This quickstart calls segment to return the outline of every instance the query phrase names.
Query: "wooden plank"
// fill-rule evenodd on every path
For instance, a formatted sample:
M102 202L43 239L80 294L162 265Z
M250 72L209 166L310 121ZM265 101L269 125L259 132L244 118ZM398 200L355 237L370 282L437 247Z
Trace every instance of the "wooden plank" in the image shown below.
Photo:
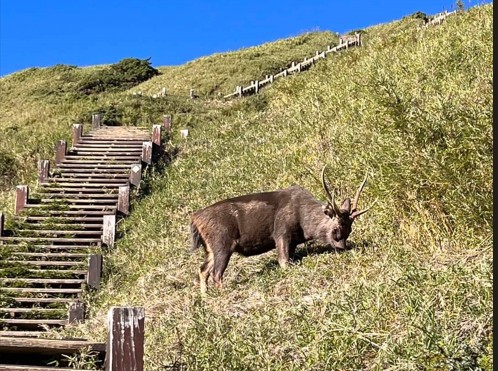
M29 189L27 185L20 185L16 187L15 206L15 214L17 215L26 207L28 199L29 193Z
M152 163L152 141L148 141L143 143L141 158L143 162L149 165Z
M5 222L3 213L1 211L0 213L0 237L3 236L4 232L4 222Z
M39 160L38 163L38 183L46 183L48 178L49 178L50 162L49 160Z
M133 185L137 187L140 185L142 169L142 165L138 163L131 165L131 168L129 181L131 185Z
M92 114L92 129L99 129L101 125L102 114Z
M66 279L42 278L44 279L38 278L0 278L0 283L11 282L15 282L28 284L69 284L67 285L74 284L81 284L85 282L83 279Z
M120 186L118 192L118 196L117 211L125 215L128 215L130 211L129 207L130 205L130 187L128 186Z
M153 129L152 140L153 144L160 146L161 144L161 125L153 125Z
M23 365L0 364L0 371L62 371L66 370L67 371L98 371L91 369L81 369L62 367L41 366L31 365L27 365L23 366Z
M66 141L62 140L60 140L56 142L55 155L55 164L58 165L63 161L66 155L67 151L67 145Z
M85 305L83 302L78 301L71 303L71 304L68 310L68 323L71 324L78 324L83 322L85 318Z
M116 219L116 215L105 215L103 221L103 227L102 242L108 246L109 247L113 247L115 239Z
M82 266L84 262L78 261L45 261L29 260L31 261L25 260L5 260L2 262L9 263L13 263L25 265L46 266Z
M67 324L67 320L53 319L0 319L0 324L6 324L27 325L63 325Z
M145 313L144 308L116 307L112 307L108 313L108 335L106 357L106 371L143 371L144 339L144 325Z
M82 348L88 348L93 351L103 353L106 349L106 344L99 342L92 342L84 340L69 340L47 339L22 339L6 337L0 337L0 352L25 353L54 354L68 354L79 353Z
M83 125L81 124L73 124L72 139L72 146L73 148L77 145L81 138L83 130Z
M166 133L170 133L171 131L171 115L167 114L168 115L163 115L163 127Z
M63 303L69 303L74 302L74 298L62 298L58 297L50 298L42 298L22 297L15 297L11 299L19 303L35 303L40 304L40 303L44 304Z
M100 285L101 276L102 270L102 265L103 259L101 254L92 254L89 258L88 268L87 283L88 286L93 289L98 289Z
M14 287L16 288L8 287L2 287L2 291L10 292L27 293L36 293L59 294L78 294L82 292L82 289L64 288L60 289L50 288L24 288Z

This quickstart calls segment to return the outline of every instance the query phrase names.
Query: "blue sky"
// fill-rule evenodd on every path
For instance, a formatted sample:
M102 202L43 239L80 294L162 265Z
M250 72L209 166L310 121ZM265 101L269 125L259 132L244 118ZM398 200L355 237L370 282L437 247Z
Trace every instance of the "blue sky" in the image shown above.
M455 10L456 0L425 0L415 1L391 0L355 1L295 0L280 1L194 0L186 1L164 0L0 0L0 77L30 67L48 67L59 63L80 66L114 63L124 58L133 57L142 59L150 58L153 66L179 65L202 56L235 50L297 35L307 31L328 30L341 33L399 19L416 11L434 14L444 10ZM463 0L465 8L491 1Z

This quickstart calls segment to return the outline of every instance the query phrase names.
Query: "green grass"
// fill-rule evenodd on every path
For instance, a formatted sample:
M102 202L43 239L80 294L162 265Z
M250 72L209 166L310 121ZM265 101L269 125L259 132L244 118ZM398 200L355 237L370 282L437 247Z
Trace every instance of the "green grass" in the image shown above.
M424 369L493 369L492 176L492 106L493 100L492 3L449 17L442 25L418 31L419 19L413 17L365 29L364 46L328 58L305 73L280 80L259 95L229 102L217 101L217 92L228 93L237 85L248 82L327 46L331 33L310 33L294 39L204 58L179 67L158 68L163 73L125 92L102 93L55 105L33 101L32 105L47 111L32 124L34 131L47 132L47 123L61 122L50 126L51 136L69 135L71 117L88 118L93 109L114 106L126 125L156 123L165 112L174 115L172 142L179 150L171 165L150 174L150 188L119 227L124 236L104 258L104 282L99 292L89 294L90 319L82 326L65 330L65 334L105 341L106 313L111 305L145 306L146 316L146 369L156 370L174 367L192 370L284 370L363 369L415 370ZM189 254L189 214L223 198L298 184L309 189L317 198L325 199L318 177L323 164L329 165L331 181L340 197L353 196L366 171L371 175L360 201L360 209L378 203L355 223L350 239L353 249L340 253L312 243L300 247L297 252L301 259L285 271L278 268L275 251L251 258L233 256L226 272L224 290L211 289L203 300L194 281L203 254ZM0 80L14 92L3 99L13 99L5 115L29 143L0 145L15 157L39 145L32 157L48 151L45 138L28 140L16 96L26 94L35 82L12 82L16 74ZM206 99L191 101L180 97L152 98L131 96L133 90L156 94L168 80L178 95L187 95L191 86L206 94ZM30 159L19 162L21 179L30 180ZM190 136L182 141L177 130L188 126ZM5 192L0 199L6 205L9 197ZM2 118L0 129L8 126Z

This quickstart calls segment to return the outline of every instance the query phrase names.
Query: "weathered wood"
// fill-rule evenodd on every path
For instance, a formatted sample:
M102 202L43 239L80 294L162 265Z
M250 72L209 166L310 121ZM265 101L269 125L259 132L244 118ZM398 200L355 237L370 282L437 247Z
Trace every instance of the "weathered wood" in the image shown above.
M75 147L79 142L82 136L83 129L83 125L81 124L73 124L72 141L72 147Z
M56 144L55 155L55 164L58 165L63 161L66 155L67 151L67 145L66 141L62 140L58 140Z
M102 114L92 114L92 129L99 129L101 125Z
M120 186L118 189L118 196L117 211L125 215L128 215L130 211L129 209L130 201L130 187L128 186Z
M46 183L48 179L49 175L50 165L50 161L48 160L39 160L38 163L38 183Z
M152 144L153 142L153 156L160 152L161 144L161 125L153 125Z
M87 283L88 286L93 289L98 289L100 285L102 270L102 265L103 259L101 254L92 254L89 258L88 268Z
M17 215L26 207L28 199L29 193L29 189L27 185L20 185L16 187L15 206L15 214Z
M140 185L142 169L142 165L137 163L138 164L131 164L129 183L137 187Z
M112 307L108 313L108 334L106 358L106 371L143 371L144 339L144 325L145 313L144 308L116 307Z
M51 354L70 354L79 353L82 348L89 347L90 350L98 352L104 352L106 349L106 343L92 342L84 340L65 340L45 339L23 338L0 337L0 352L11 353L28 353Z
M141 158L144 163L148 164L148 165L152 163L152 141L145 141L147 142L143 142Z
M102 242L108 246L109 247L113 247L115 239L116 221L116 217L115 213L110 215L104 215L103 220L103 227Z
M167 114L169 115L163 115L163 125L165 132L170 133L171 131L171 115Z
M3 212L0 212L0 237L3 236L4 232L4 220L5 222Z
M68 323L71 324L78 324L83 322L85 318L85 305L83 302L77 301L72 303L71 303L68 310Z

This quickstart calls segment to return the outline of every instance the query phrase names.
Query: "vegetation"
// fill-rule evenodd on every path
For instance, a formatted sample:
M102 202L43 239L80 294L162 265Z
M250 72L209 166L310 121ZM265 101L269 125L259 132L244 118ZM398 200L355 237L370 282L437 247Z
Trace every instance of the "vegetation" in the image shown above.
M149 125L160 121L163 113L173 114L173 133L171 141L178 151L169 166L151 172L150 190L119 227L123 236L111 251L104 252L104 282L98 293L90 293L90 319L81 326L64 330L65 335L105 340L106 313L111 305L145 306L146 316L146 369L230 370L417 369L493 369L492 148L493 58L492 3L453 14L442 25L420 29L420 16L364 29L364 46L327 58L308 71L277 82L257 96L226 102L217 99L217 92L229 93L235 86L256 79L326 47L334 36L330 33L312 33L239 51L202 58L179 67L157 68L162 73L123 92L112 89L75 96L38 97L36 91L69 72L52 69L27 70L1 79L2 95L0 129L10 134L0 141L0 152L11 158L18 181L33 182L32 173L37 158L52 158L50 146L58 139L69 137L72 120L90 121L89 113L113 106L124 125ZM376 205L353 225L350 250L341 252L311 243L300 246L295 264L287 270L279 269L274 252L250 258L233 257L228 267L223 291L212 288L203 300L194 281L203 255L190 254L188 224L190 212L227 197L299 184L325 200L317 175L325 163L332 169L331 178L340 197L352 196L367 171L370 176L359 206ZM12 187L4 182L7 191L0 195L0 206L11 205ZM199 100L187 100L189 87L203 91ZM82 77L107 67L70 70ZM155 99L145 95L157 94L164 85L170 95ZM181 140L178 128L189 127L189 138Z

